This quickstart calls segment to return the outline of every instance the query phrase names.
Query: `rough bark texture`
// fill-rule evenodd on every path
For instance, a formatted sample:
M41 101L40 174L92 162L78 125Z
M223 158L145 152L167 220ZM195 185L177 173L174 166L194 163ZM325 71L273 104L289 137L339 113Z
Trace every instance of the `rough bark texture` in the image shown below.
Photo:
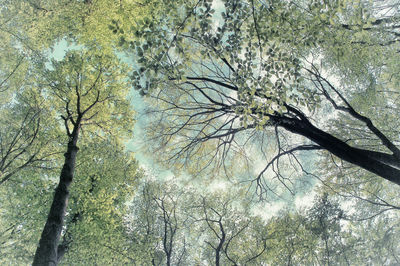
M69 196L69 187L73 179L76 157L78 150L77 143L79 132L79 127L76 126L71 136L65 156L65 161L60 176L60 180L55 192L51 208L39 242L33 262L33 266L40 265L57 265L59 258L57 253L58 251L58 245L61 234Z
M400 185L400 170L394 166L399 165L399 160L393 155L356 148L349 145L343 141L333 136L328 133L317 128L308 121L298 119L284 118L280 118L276 119L277 124L289 131L303 136L311 140L336 156L348 162L358 166L382 177L387 180Z

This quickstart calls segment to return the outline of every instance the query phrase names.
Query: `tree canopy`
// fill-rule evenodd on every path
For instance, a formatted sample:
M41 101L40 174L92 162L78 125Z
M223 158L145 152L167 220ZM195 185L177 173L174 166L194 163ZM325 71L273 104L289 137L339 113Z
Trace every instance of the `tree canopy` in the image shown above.
M217 9L212 1L190 1L172 17L166 16L159 19L157 29L143 30L147 37L145 41L134 45L138 64L143 66L133 73L135 87L158 103L149 113L154 114L155 127L150 131L163 149L168 151L167 159L182 165L191 160L197 162L199 157L204 162L195 166L199 171L212 165L228 165L238 155L249 154L248 141L259 142L256 155L264 158L265 166L253 180L260 190L268 189L269 183L263 176L272 176L289 189L294 181L289 176L293 173L281 170L288 160L296 172L301 171L306 172L299 154L328 152L337 158L371 172L394 183L399 185L399 154L397 129L398 122L381 124L382 112L388 117L395 115L393 111L398 108L392 97L397 95L397 88L393 84L397 78L396 63L392 60L398 53L396 5L378 6L372 3L347 3L343 1L310 2L258 1L223 1ZM268 151L270 144L275 150L274 156ZM346 128L339 124L345 120Z
M191 0L187 1L115 0L51 0L0 1L0 180L0 264L66 265L396 265L400 263L399 187L400 183L400 125L398 121L400 16L399 1L295 0Z

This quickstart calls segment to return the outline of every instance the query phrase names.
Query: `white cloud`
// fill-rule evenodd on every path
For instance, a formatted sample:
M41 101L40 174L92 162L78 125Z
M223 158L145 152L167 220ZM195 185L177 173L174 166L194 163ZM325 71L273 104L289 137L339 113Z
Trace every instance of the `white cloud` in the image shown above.
M265 221L266 221L273 217L286 206L286 203L282 201L276 201L278 202L268 203L260 203L255 206L254 207L252 211L254 215L256 215L260 217Z
M304 194L300 196L296 196L294 201L297 209L303 208L307 208L312 206L313 205L313 201L316 194L315 190L313 190L306 194Z

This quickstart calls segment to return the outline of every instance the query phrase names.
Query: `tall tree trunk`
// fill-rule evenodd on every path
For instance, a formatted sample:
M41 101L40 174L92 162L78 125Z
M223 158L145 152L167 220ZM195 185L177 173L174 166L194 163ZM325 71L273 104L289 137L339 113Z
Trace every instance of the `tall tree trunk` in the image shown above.
M280 117L279 119L275 118L277 124L289 131L303 136L311 140L339 158L365 169L382 177L387 180L400 185L400 170L396 167L400 162L394 155L366 150L352 147L345 142L333 136L328 133L317 128L308 121L303 119L285 118Z
M60 180L55 192L52 204L46 223L42 232L38 247L33 262L33 266L44 265L57 265L58 261L57 249L61 234L69 196L69 187L72 183L74 172L76 157L78 151L77 142L78 140L80 123L76 123L73 131L70 136L67 151L64 155L65 157L65 161L60 176Z

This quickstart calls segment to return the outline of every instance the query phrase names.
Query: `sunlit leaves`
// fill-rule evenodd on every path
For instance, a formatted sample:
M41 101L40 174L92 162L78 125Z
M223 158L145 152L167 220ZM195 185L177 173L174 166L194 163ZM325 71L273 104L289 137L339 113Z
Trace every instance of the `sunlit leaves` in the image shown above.
M129 154L124 152L122 146L111 139L104 141L92 137L88 142L81 146L81 150L78 159L81 163L78 166L74 183L71 189L71 203L66 221L66 237L71 239L70 248L65 259L65 263L80 263L84 262L91 263L96 262L100 264L118 261L122 263L131 262L126 251L129 245L129 239L125 236L124 217L127 212L126 202L131 199L141 177L138 171L136 162L131 159Z
M129 87L126 81L128 68L114 56L109 54L102 54L89 50L82 49L81 51L74 51L68 52L63 60L58 62L53 60L50 70L44 70L44 77L45 87L43 92L48 98L54 102L54 108L58 115L62 116L63 120L67 119L69 130L73 130L71 123L81 117L83 129L88 131L101 130L103 134L109 134L114 131L121 137L129 135L129 131L132 123L133 115L128 99L129 91Z

